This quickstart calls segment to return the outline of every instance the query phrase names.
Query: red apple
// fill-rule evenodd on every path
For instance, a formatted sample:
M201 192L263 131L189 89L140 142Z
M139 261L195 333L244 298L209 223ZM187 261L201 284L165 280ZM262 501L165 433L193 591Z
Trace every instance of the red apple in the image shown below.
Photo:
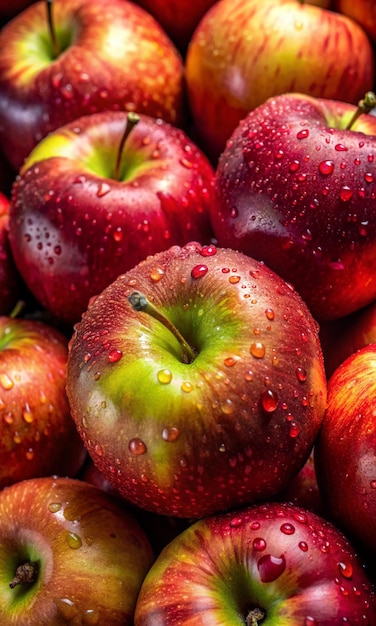
M2 626L48 626L79 625L132 626L135 605L140 586L153 561L153 555L147 537L133 517L119 502L100 490L82 481L67 478L45 477L20 482L0 492L0 619Z
M0 0L0 18L3 20L8 20L14 17L32 3L37 0Z
M353 547L338 529L320 517L293 505L271 503L216 515L200 520L184 531L165 548L151 567L141 587L135 611L135 626L201 626L205 625L248 626L343 626L347 624L369 626L376 624L376 607L374 590Z
M222 0L209 9L197 27L188 47L186 62L186 75L188 96L194 124L200 144L215 161L240 120L270 97L288 92L300 92L317 97L335 99L355 104L374 85L375 65L374 52L366 34L357 23L341 14L297 0Z
M83 115L105 110L131 110L162 118L179 125L184 122L183 83L183 62L175 47L155 19L140 7L125 0L107 0L105 4L92 0L55 0L53 4L53 19L57 41L55 50L49 31L46 8L47 2L39 1L25 9L0 31L0 142L9 161L17 170L33 147L48 133L65 123Z
M176 246L150 257L119 277L94 299L78 324L70 343L67 374L67 391L74 420L92 458L105 477L124 497L142 508L166 515L193 518L243 503L266 498L284 488L306 461L321 423L326 403L326 381L316 325L303 301L282 279L262 264L238 252L192 243L182 247Z
M55 474L74 476L82 466L86 453L71 416L65 389L66 381L67 339L56 329L40 321L12 318L0 315L0 489L5 486L27 478Z
M326 518L326 513L321 494L318 486L314 464L314 448L311 453L303 467L294 478L290 482L285 489L279 494L277 499L285 502L289 502L309 510Z
M376 408L376 343L366 346L348 357L333 373L328 382L328 405L315 449L315 464L318 483L326 508L333 520L370 554L376 556L376 424L375 420Z
M319 321L342 318L376 299L376 213L372 210L376 196L375 160L376 156L376 120L374 116L361 114L355 106L337 101L310 97L303 94L285 94L271 99L253 111L238 125L220 159L216 173L216 198L211 215L213 229L219 245L233 247L264 262L293 285L308 305L314 317ZM376 100L370 92L362 102L362 106Z
M9 226L9 210L10 200L0 190L0 315L8 315L11 313L22 293L22 281L14 263L13 257L10 249L8 228Z
M336 9L359 23L369 35L375 44L376 42L376 5L374 0L356 0L356 2L350 0L335 0Z
M91 297L100 292L121 273L127 271L148 255L164 249L173 243L183 244L192 239L210 243L212 233L209 216L209 208L214 196L214 171L208 160L183 131L161 120L141 115L140 120L126 140L118 173L116 165L122 137L127 124L126 112L103 112L81 118L56 130L38 144L27 159L13 188L10 216L10 241L15 262L31 292L57 319L69 324L79 320Z

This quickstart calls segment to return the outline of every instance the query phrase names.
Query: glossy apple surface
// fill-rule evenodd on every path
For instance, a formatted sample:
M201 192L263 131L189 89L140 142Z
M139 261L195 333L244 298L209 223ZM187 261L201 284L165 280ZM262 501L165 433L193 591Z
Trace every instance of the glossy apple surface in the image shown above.
M66 381L67 339L59 331L40 321L13 318L0 315L0 488L26 478L56 474L74 476L83 464L86 454L72 418L65 390Z
M376 409L375 390L376 356L376 344L369 344L351 355L334 371L328 382L328 404L315 452L315 461L318 483L326 507L333 519L369 553L376 554L376 436L375 413Z
M3 28L0 34L0 144L12 165L18 170L31 150L46 134L60 126L83 115L105 110L131 110L162 118L179 125L184 120L183 87L183 64L181 56L156 20L140 7L126 0L108 0L105 6L95 0L54 0L53 11L58 51L53 50L47 22L46 2L37 2L26 9Z
M79 320L91 296L96 295L121 273L125 272L147 256L164 249L174 243L183 244L193 239L208 243L212 236L209 214L209 208L214 197L214 171L208 160L183 131L159 119L142 116L127 139L123 151L119 175L115 177L115 167L123 133L127 126L127 115L123 112L102 112L89 116L85 116L58 129L40 142L28 157L13 188L10 213L9 236L15 262L29 289L56 319L71 324Z
M336 528L321 518L297 506L271 503L247 508L202 519L180 534L158 557L145 578L138 598L135 615L135 626L154 626L159 623L168 626L240 626L244 624L248 626L338 626L353 624L372 626L376 623L375 596L354 548Z
M9 212L10 200L0 190L0 315L9 315L12 311L21 295L22 291L21 284L21 279L15 265L11 251L9 240Z
M81 481L67 478L46 477L20 482L0 492L0 617L2 626L62 626L69 624L120 626L131 626L137 595L142 582L153 560L153 554L144 532L123 506L101 490ZM28 562L36 569L32 581L10 588L18 567Z
M342 102L308 97L303 94L287 94L272 98L252 112L239 124L221 157L216 173L216 201L211 215L213 228L219 245L233 247L261 260L293 285L308 305L315 318L321 320L338 319L372 302L376 296L376 218L372 208L376 191L374 164L376 156L376 117L361 114L351 127L347 128L357 108Z
M374 42L376 42L376 3L372 0L357 0L355 3L350 0L335 0L336 9L359 23L369 35Z
M356 104L365 92L373 88L375 63L373 50L367 35L357 23L341 14L297 0L225 0L215 4L205 15L196 29L188 48L186 62L187 91L195 128L200 139L199 143L214 160L218 157L240 120L270 97L288 92L301 92L314 96L341 100Z
M118 278L94 299L75 329L70 345L67 374L67 390L73 416L90 455L107 480L126 498L141 507L166 515L193 518L241 503L265 498L282 489L307 459L321 423L326 402L326 381L316 325L300 297L278 276L263 265L238 252L191 243L183 247L174 246L144 261ZM160 321L133 309L127 298L141 289L148 300L174 324L192 348L193 360L188 359L175 335Z

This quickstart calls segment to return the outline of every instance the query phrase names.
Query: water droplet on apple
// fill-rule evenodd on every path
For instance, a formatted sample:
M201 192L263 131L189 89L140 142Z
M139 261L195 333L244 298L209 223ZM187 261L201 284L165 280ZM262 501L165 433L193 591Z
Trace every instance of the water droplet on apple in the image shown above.
M194 387L193 386L189 381L183 381L181 385L181 388L183 392L188 393L192 392Z
M35 455L35 451L31 448L30 448L26 451L25 456L28 461L34 460L33 459Z
M305 619L304 626L318 626L317 623L316 619L312 617L308 616Z
M284 555L279 556L281 557L276 557L270 554L268 554L261 557L258 561L257 565L260 576L261 581L267 583L272 582L276 580L282 575L285 570L286 566L286 561Z
M250 353L256 358L263 358L265 355L265 347L263 343L261 342L255 342L251 344L250 349Z
M110 363L115 363L119 361L122 357L123 356L123 352L121 350L117 349L112 349L114 350L111 350L108 356L108 359Z
M54 599L54 602L57 608L59 614L69 623L78 615L78 611L77 607L73 601L68 598L61 598L59 599Z
M235 517L230 520L230 527L234 528L238 528L242 526L243 524L243 519L240 517Z
M157 376L158 381L163 384L169 384L172 380L173 377L171 371L168 369L163 369L158 371Z
M208 257L213 256L217 253L217 248L213 245L206 245L208 246L203 246L200 251L200 255L204 257Z
M118 226L114 231L112 237L113 235L114 242L115 240L118 244L119 243L123 240L123 231L122 227Z
M229 283L232 284L236 284L240 282L240 276L236 275L237 276L233 275L229 277Z
M353 573L353 568L351 564L349 563L339 562L338 564L338 568L339 572L344 578L349 579L352 577Z
M301 540L298 544L299 549L304 552L307 552L308 550L308 544L306 542L302 541Z
M137 456L145 454L147 450L147 448L145 444L140 438L137 437L130 440L128 446L129 450L133 455Z
M371 183L375 180L374 179L372 172L367 172L364 174L364 178L367 183Z
M274 310L272 308L268 308L265 310L265 314L268 320L270 321L274 320L275 316Z
M300 426L296 423L293 420L290 424L289 432L289 436L292 438L295 438L300 434L301 430Z
M75 533L71 532L67 532L66 535L66 540L70 548L75 550L81 548L82 544L82 541L80 537Z
M0 376L0 383L1 387L5 390L9 390L13 388L14 387L14 383L12 379L5 373L1 373Z
M165 270L163 268L156 266L158 267L155 267L151 270L150 277L153 282L157 282L162 279L165 274Z
M296 369L296 374L298 381L303 383L306 381L307 377L307 373L304 367L298 366Z
M252 545L254 550L259 551L264 551L266 548L267 544L264 538L256 537L253 541Z
M23 418L26 423L32 423L34 420L34 415L30 408L29 404L27 402L26 404L22 414Z
M340 199L344 202L346 202L350 201L353 195L353 191L349 186L345 185L341 188L339 195Z
M169 442L173 442L177 440L178 439L180 435L180 431L175 427L165 427L162 432L162 437L165 441Z
M309 135L309 129L303 129L299 131L298 131L297 135L296 135L299 140L307 138Z
M289 164L289 168L290 172L294 173L295 172L300 168L300 164L299 161L295 160Z
M226 367L231 367L235 366L238 361L240 360L239 357L233 356L228 356L230 357L226 357L223 362Z
M335 145L335 150L338 151L343 152L348 150L348 148L343 144L339 143Z
M282 533L287 535L291 535L295 533L295 528L293 524L289 523L285 523L281 525L280 529Z
M106 195L111 191L111 187L108 183L102 182L100 182L96 193L97 197L101 197L100 198Z
M332 174L334 170L334 162L330 160L325 160L321 162L320 161L319 167L318 165L320 173L326 176Z
M82 625L85 626L97 626L100 622L100 615L98 611L94 609L88 609L83 612L82 617Z
M195 279L197 279L201 278L206 275L208 271L208 267L203 264L199 264L192 268L191 273L191 277Z
M53 502L48 505L48 510L52 513L56 513L60 511L62 506L60 502Z
M261 404L263 409L268 413L273 413L277 409L279 402L278 395L270 389L267 389L262 392L261 397Z

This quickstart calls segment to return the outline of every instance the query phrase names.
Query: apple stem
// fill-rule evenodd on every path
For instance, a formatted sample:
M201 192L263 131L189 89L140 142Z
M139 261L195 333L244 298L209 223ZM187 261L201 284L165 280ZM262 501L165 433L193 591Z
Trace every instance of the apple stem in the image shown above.
M12 589L18 585L29 584L34 582L37 574L37 568L36 564L28 561L17 567L15 575L12 581L9 583L9 587Z
M357 119L361 115L370 113L371 110L376 107L376 95L373 91L368 91L365 95L365 97L359 101L357 108L346 127L346 130L350 130Z
M25 301L21 300L18 300L11 312L10 311L9 317L13 319L17 318L22 312L24 309L26 305Z
M145 295L139 292L133 292L128 298L129 301L132 307L135 311L141 311L146 313L163 324L174 336L179 342L182 348L182 359L184 363L189 364L195 360L196 356L192 348L184 338L180 332L169 319L152 304L148 300Z
M56 33L54 25L53 12L52 13L53 0L46 0L47 12L47 19L50 36L54 57L57 58L60 52L56 36Z
M257 626L264 620L266 616L266 612L262 609L258 607L254 607L256 608L251 609L248 614L246 618L246 626Z
M137 113L133 112L128 112L127 117L127 121L125 129L118 149L115 167L114 178L119 181L120 167L123 152L124 146L131 132L140 120L140 118Z

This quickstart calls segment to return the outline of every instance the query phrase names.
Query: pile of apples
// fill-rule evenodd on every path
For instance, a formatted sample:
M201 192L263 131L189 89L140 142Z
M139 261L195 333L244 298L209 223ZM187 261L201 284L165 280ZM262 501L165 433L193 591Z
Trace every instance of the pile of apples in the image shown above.
M138 0L0 0L0 624L6 626L376 626L376 106L376 4L371 0Z

